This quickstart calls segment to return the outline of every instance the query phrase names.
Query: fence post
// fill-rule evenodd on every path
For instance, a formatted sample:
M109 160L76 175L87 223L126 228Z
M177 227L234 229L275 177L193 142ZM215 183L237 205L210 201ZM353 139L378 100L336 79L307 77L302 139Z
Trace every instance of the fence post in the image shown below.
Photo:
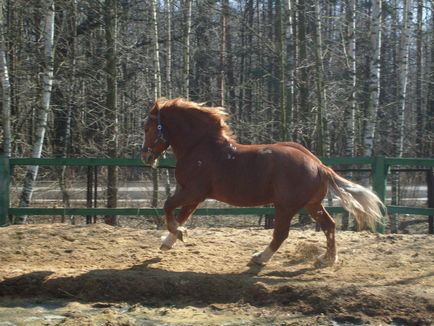
M385 157L383 156L374 157L372 169L373 173L373 189L381 201L385 204L386 198L386 192L387 176L389 168L385 161ZM386 221L383 218L383 224L377 224L377 232L381 233L385 233L385 225Z
M428 207L430 208L434 208L434 172L433 168L432 168L427 171L426 180L427 178L428 198ZM428 219L428 233L430 234L434 234L434 216L429 216Z
M9 213L8 213L10 202L9 198L10 170L10 162L8 157L0 152L0 227L5 226L9 224Z

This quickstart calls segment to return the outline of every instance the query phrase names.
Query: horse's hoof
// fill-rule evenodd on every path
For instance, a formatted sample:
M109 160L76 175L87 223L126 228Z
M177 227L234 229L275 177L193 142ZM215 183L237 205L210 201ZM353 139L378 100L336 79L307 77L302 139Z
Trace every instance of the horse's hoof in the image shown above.
M259 253L256 253L251 257L250 264L254 264L262 266L265 265L266 262L263 257L262 252L257 252Z
M254 263L259 265L263 265L268 262L271 258L273 256L274 252L273 249L272 251L268 245L264 250L265 251L255 253L250 260Z
M187 232L186 228L182 227L179 227L177 231L177 239L183 242L185 242L185 241L187 237Z
M338 256L336 255L332 255L324 254L319 256L318 255L317 259L314 264L316 268L329 267L334 265L338 260Z
M174 234L170 233L166 236L161 238L162 242L161 247L160 245L160 250L165 251L170 250L176 242L177 238Z
M172 249L172 247L165 244L163 244L160 246L160 250L163 251L167 251L171 249Z

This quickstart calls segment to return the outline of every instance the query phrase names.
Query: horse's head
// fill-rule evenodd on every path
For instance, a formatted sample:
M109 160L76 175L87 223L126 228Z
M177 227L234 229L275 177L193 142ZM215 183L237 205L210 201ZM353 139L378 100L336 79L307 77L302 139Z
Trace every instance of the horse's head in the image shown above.
M158 107L156 107L156 110L152 109L149 115L146 119L144 125L144 141L142 147L142 159L145 164L151 165L170 145L167 139L165 130L161 120L161 113Z

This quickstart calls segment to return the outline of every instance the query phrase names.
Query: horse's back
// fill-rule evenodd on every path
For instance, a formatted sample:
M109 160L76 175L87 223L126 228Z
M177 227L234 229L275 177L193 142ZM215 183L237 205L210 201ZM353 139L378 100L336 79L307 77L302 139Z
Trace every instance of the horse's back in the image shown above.
M293 143L279 143L277 144L251 145L232 145L232 151L225 155L221 155L221 159L215 161L215 173L212 186L213 190L212 197L236 205L257 205L287 201L299 201L299 197L312 193L317 189L321 180L319 171L320 161L306 149L300 145Z

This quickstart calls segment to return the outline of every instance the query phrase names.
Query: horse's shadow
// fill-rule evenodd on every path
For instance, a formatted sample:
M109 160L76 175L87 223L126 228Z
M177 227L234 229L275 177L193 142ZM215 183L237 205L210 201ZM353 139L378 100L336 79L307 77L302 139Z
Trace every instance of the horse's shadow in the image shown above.
M171 271L152 266L161 261L161 258L154 258L125 269L98 269L89 271L80 275L56 277L53 271L37 271L6 279L0 282L0 296L7 297L33 298L37 297L58 298L66 301L95 302L120 302L149 304L164 306L168 304L186 305L194 303L229 303L242 301L258 303L268 301L269 287L288 278L295 277L314 269L304 268L291 272L275 272L263 273L263 266L255 265L250 265L240 273L209 273L193 271Z

